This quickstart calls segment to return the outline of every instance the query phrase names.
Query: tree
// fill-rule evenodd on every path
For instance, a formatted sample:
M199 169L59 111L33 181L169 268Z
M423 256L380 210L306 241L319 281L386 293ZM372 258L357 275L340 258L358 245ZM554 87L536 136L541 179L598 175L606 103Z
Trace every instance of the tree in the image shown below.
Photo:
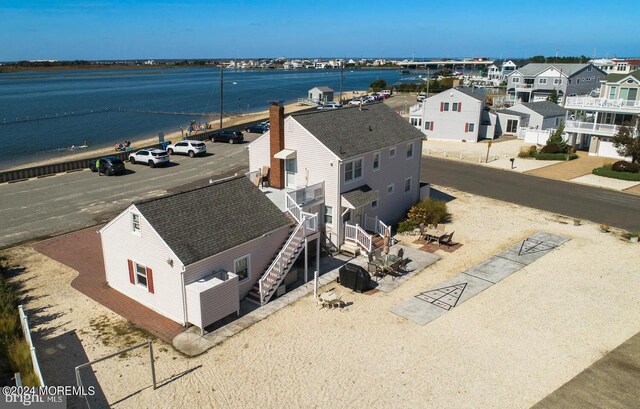
M616 148L618 154L624 157L632 157L632 163L640 163L640 124L638 119L636 118L635 126L628 124L622 125L619 129L618 133L612 139L614 148Z
M553 89L551 93L547 99L552 102L556 104L558 103L559 98L558 91L557 93L556 89Z
M375 92L385 89L387 85L386 81L382 79L378 79L376 80L370 84L370 88Z
M566 142L563 140L562 135L564 132L565 124L563 120L558 127L549 137L546 143L547 147L553 145L558 146L559 152L566 153L568 148Z

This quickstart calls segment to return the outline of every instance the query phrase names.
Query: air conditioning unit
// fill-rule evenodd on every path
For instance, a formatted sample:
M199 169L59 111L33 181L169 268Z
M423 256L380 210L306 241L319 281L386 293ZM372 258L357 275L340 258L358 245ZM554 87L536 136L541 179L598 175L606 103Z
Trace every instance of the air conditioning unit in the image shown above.
M279 297L285 294L286 292L286 286L284 285L282 285L278 287L276 291L276 297Z

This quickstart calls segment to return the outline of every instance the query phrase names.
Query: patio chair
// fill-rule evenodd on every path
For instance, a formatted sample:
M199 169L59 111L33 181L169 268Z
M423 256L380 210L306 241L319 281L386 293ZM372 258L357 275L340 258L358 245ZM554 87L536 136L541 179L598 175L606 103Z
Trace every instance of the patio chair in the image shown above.
M400 248L397 254L397 257L401 260L403 259L404 255L404 248Z
M255 176L252 177L252 183L257 187L259 187L262 182L262 177L259 171Z
M376 264L369 262L367 265L367 271L374 277L378 277L378 278L383 275L383 272L381 268Z
M399 274L398 273L400 268L401 260L399 260L395 262L386 270L394 277Z
M426 232L426 228L425 228L423 223L422 222L419 226L420 234L419 239L424 239L426 240L427 233Z
M408 258L404 258L406 259L402 259L399 266L399 270L398 271L404 274L406 274L408 271L406 269L407 266L410 261Z
M437 230L441 231L445 231L446 227L444 224L438 223L437 226Z
M456 232L452 232L449 234L445 234L447 235L442 236L438 243L438 246L440 246L440 244L444 244L448 246L449 246L452 244L452 240L453 234Z
M378 248L374 250L373 253L374 258L380 258L382 255L382 249Z
M368 262L371 263L373 262L374 258L374 252L370 252L368 255Z
M261 178L260 182L263 187L268 186L270 186L269 181L269 174L270 170L269 166L264 165L261 170L260 172Z

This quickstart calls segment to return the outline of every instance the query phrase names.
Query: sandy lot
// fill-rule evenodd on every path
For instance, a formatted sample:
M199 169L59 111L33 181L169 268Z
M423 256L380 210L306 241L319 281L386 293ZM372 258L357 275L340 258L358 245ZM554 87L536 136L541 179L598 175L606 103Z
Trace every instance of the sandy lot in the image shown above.
M319 310L312 297L306 297L253 326L197 358L187 359L159 340L155 342L157 376L161 386L153 392L150 387L146 350L95 365L95 376L107 401L114 407L317 408L344 407L364 408L381 407L528 408L640 330L640 279L637 268L640 258L640 246L623 241L616 233L599 233L596 224L577 225L548 213L451 190L442 189L457 198L448 205L453 218L450 228L463 246L454 253L442 253L442 259L388 294L363 295L345 292L343 299L354 303L343 310ZM26 303L33 320L45 378L52 384L73 384L73 365L105 355L144 338L144 334L131 330L122 319L68 286L75 272L23 246L2 252L26 269L14 279L22 283L29 297ZM427 325L419 326L393 314L387 309L435 285L540 230L571 237L566 244ZM84 385L93 381L88 375Z

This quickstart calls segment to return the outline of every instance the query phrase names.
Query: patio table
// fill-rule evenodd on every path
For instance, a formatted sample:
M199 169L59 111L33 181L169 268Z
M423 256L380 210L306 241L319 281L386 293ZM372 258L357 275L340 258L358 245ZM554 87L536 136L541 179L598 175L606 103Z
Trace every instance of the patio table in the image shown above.
M437 239L435 240L439 243L441 238L448 233L444 232L446 231L442 231L434 229L427 229L426 232L426 236L429 238Z
M393 254L384 254L374 259L373 263L379 266L383 269L387 269L400 259L397 255Z

